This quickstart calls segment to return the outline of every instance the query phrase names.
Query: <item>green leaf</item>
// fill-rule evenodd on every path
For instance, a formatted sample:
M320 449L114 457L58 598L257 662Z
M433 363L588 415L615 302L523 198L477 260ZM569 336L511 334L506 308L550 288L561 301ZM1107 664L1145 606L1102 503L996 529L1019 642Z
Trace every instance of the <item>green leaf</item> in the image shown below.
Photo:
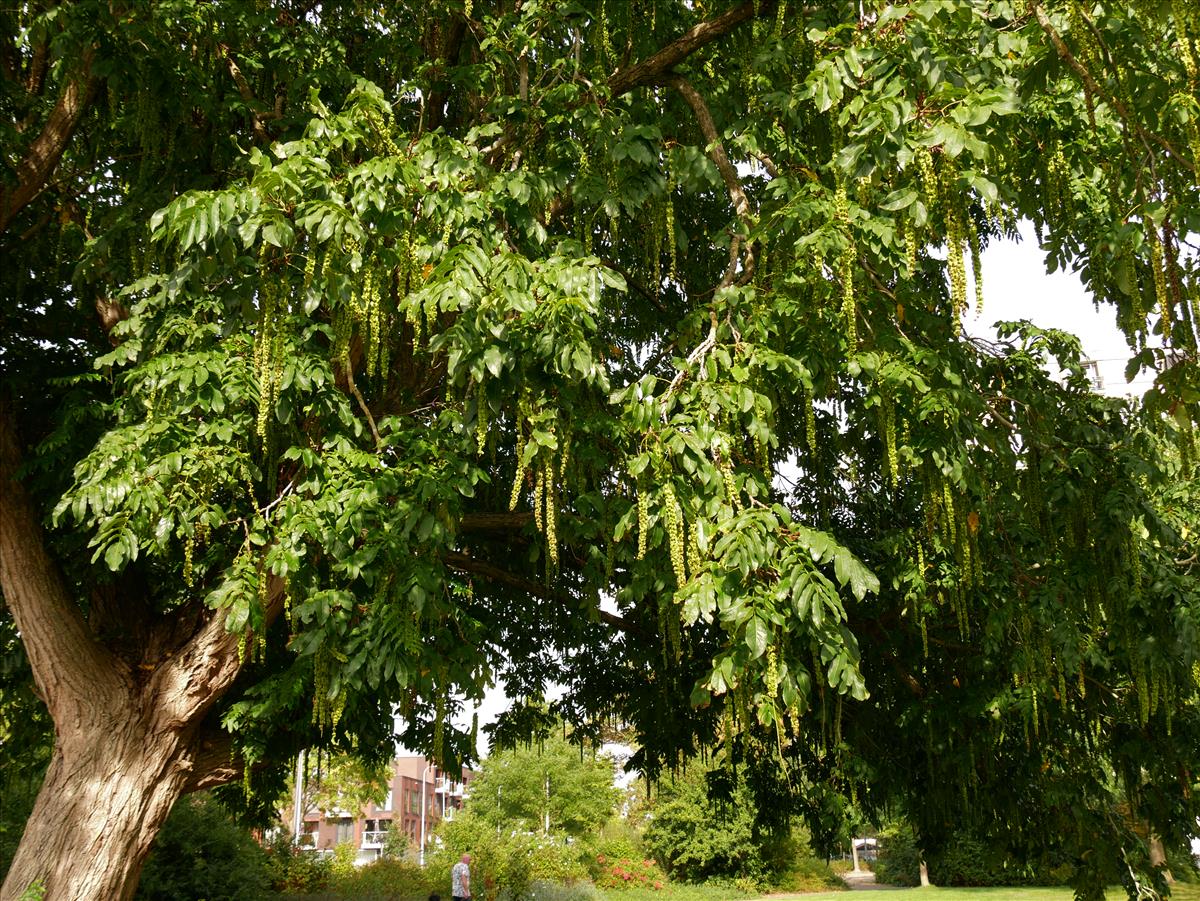
M770 642L771 636L769 626L758 617L753 617L747 622L745 632L745 643L750 650L752 659L756 659L764 654Z

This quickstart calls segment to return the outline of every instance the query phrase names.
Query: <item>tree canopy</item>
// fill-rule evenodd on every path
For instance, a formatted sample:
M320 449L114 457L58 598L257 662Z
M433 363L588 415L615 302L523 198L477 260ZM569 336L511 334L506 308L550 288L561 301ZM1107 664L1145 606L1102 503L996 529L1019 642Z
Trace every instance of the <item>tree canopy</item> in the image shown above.
M1144 835L1175 842L1195 826L1199 736L1196 458L1200 113L1196 11L1190 2L799 3L792 0L269 2L12 3L1 12L4 179L0 194L3 399L0 403L0 588L57 731L54 758L2 898L44 875L54 897L126 897L154 832L182 792L242 779L246 796L272 797L293 752L312 746L379 754L400 708L404 741L452 764L473 752L453 714L497 683L518 703L494 734L506 740L544 726L543 686L567 686L554 711L584 736L615 719L636 728L640 766L651 778L709 751L752 787L763 819L804 814L818 843L849 818L902 808L932 844L955 822L1075 856L1080 897L1099 898L1104 878L1156 885ZM1072 336L1011 322L994 344L964 337L961 316L981 298L980 250L1032 220L1049 269L1073 269L1130 338L1132 372L1158 373L1144 404L1092 396ZM64 810L67 773L96 774Z

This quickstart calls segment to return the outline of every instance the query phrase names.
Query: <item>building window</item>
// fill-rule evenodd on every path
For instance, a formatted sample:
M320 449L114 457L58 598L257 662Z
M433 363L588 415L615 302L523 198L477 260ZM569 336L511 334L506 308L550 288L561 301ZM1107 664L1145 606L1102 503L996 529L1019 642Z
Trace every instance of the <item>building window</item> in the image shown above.
M382 811L393 811L393 792L391 788L388 789L387 795L382 804L378 809Z
M347 817L335 819L335 844L341 844L354 841L354 819Z
M418 791L413 790L408 793L408 812L415 814L419 814L421 810L420 801L420 795Z

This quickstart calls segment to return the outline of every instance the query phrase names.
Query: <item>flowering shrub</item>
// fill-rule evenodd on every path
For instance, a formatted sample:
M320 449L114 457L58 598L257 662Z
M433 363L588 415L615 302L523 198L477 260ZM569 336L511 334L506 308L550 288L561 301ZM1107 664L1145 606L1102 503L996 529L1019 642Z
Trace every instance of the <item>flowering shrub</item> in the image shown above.
M596 859L598 875L596 879L596 886L603 889L639 888L662 890L666 885L667 877L652 859L611 858L599 854Z

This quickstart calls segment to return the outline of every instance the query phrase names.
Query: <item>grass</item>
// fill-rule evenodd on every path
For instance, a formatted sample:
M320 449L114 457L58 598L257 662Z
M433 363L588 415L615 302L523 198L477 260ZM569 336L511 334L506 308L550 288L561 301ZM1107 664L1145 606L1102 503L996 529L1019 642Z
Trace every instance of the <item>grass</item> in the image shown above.
M874 901L1071 901L1073 894L1067 887L936 888L891 890L880 894ZM605 901L740 901L755 897L728 887L697 885L672 884L663 890L633 889L598 891L599 897ZM847 901L857 898L869 901L858 893L851 895L843 892L812 893L760 896L765 901L786 901L793 898L799 901ZM1176 884L1173 889L1171 901L1200 901L1200 884ZM304 901L331 901L351 897L335 894L303 895ZM1125 901L1126 895L1122 889L1115 887L1108 890L1108 901ZM300 901L301 896L278 896L287 901Z
M713 886L697 884L668 883L664 889L658 890L641 888L610 890L600 890L600 895L603 901L727 901L755 897L726 886ZM835 892L831 895L845 901L843 893ZM811 898L817 896L806 894L795 897Z
M876 901L971 901L1071 901L1073 894L1070 888L1056 887L940 888L924 888L900 889L879 894ZM1171 898L1175 901L1200 901L1200 884L1178 884L1173 887ZM802 899L806 901L819 901L824 898L833 901L848 901L848 896L841 892L772 896L772 901L782 901L786 898ZM1126 895L1123 889L1115 887L1108 890L1107 901L1125 901Z

